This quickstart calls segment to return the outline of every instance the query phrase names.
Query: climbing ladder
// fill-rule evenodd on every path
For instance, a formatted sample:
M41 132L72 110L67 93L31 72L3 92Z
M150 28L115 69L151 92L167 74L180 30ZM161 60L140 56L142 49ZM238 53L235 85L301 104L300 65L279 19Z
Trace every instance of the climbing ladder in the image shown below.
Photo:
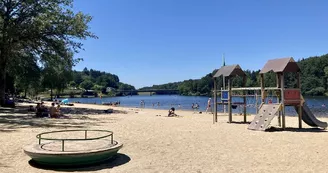
M260 109L257 115L256 115L254 119L248 127L248 129L253 130L259 130L264 131L268 128L271 121L278 113L282 105L280 104L263 104Z

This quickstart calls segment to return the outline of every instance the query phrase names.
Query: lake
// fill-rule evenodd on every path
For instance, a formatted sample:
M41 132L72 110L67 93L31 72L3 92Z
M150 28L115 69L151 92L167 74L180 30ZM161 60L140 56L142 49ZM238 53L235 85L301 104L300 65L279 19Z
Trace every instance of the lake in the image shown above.
M143 100L145 104L145 108L162 109L167 110L172 107L175 107L178 111L179 109L186 110L192 110L192 103L198 103L200 107L199 111L205 111L207 103L209 97L199 96L191 96L169 95L154 95L150 96L140 95L135 96L108 97L102 98L69 98L69 102L78 102L92 104L99 104L119 101L123 107L140 107L141 100ZM306 102L313 113L317 116L328 116L328 97L305 97ZM247 112L254 114L256 111L256 101L255 97L247 97ZM286 113L292 115L297 115L293 107L286 107ZM233 113L241 113L243 107L239 106L235 109L233 109ZM243 98L239 97L233 97L233 102L241 102ZM222 113L223 109L222 106L218 106L218 111ZM258 97L258 105L260 105L260 97ZM275 102L275 98L271 98L274 102ZM217 99L220 101L220 98Z

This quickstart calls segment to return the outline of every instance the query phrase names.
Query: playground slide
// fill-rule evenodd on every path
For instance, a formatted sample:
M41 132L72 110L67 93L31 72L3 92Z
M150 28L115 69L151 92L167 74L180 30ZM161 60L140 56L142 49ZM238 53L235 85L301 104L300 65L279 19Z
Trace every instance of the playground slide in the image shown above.
M313 114L305 102L303 106L302 119L303 121L310 126L314 127L327 128L327 122L323 122L317 119ZM295 110L298 111L298 109L299 108L295 107Z

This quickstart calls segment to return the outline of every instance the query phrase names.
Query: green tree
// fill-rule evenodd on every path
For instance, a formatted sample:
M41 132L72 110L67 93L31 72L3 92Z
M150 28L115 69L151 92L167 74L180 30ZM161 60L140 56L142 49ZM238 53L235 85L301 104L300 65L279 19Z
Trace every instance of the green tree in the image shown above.
M53 89L57 89L57 94L61 93L68 85L69 83L72 79L72 71L71 69L73 65L71 60L65 61L67 59L72 59L72 54L70 54L64 55L68 57L62 57L55 55L47 54L45 53L41 55L43 59L48 59L48 60L44 62L44 67L42 72L43 78L43 83L45 87L50 88L51 92L51 98L52 100L53 93Z
M93 88L94 84L93 82L89 80L87 80L83 81L80 85L80 88L82 88L86 90L91 90L89 89Z
M328 67L327 65L324 69L325 77L326 83L325 81L326 86L325 89L328 90Z
M73 12L72 8L73 0L1 0L0 3L0 83L0 104L4 104L6 73L10 65L13 64L15 58L20 58L23 54L30 53L34 54L34 58L42 64L50 60L41 58L43 53L49 53L63 58L62 61L72 61L72 59L66 57L67 52L76 52L83 47L82 45L78 40L90 37L96 38L89 30L88 24L91 20L91 17L80 12L76 13ZM22 64L17 64L15 65L19 66Z
M24 58L19 58L15 59L16 63L21 65L19 66L13 67L10 74L14 74L15 78L15 83L16 89L24 91L24 96L25 98L29 89L33 90L33 93L36 94L40 89L40 70L41 70L32 54L28 54L23 57ZM32 57L27 57L27 56L31 56Z
M80 84L81 82L82 84L83 80L81 72L73 71L73 81L75 82L76 86L79 86Z
M78 85L74 82L76 81L70 81L69 86L73 88L74 88Z

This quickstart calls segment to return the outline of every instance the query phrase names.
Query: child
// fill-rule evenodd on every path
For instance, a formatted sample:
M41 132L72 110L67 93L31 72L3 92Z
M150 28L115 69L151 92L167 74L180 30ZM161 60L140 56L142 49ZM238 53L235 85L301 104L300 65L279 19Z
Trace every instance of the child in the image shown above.
M173 106L169 111L168 117L169 115L169 117L172 116L177 116L175 113L175 108Z

